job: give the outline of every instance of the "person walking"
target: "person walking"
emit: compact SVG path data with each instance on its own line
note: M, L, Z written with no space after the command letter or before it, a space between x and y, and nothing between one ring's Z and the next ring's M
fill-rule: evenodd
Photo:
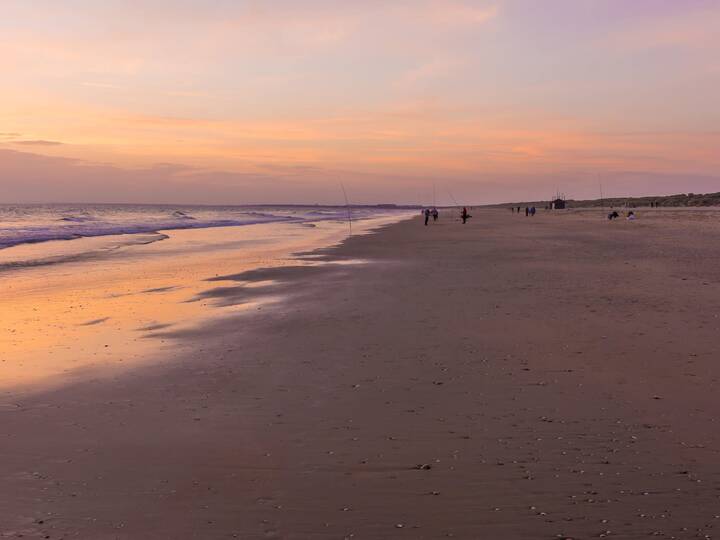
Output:
M425 209L424 214L424 222L425 226L427 226L429 221L430 214L430 210L429 209Z
M527 218L529 215L529 207L525 207L525 214Z

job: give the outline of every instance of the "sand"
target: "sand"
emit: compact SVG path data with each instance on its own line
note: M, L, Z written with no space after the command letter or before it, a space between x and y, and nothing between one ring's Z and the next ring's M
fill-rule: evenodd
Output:
M716 361L720 291L720 214L714 211L640 211L638 221L606 222L598 211L544 213L530 219L504 210L476 210L466 226L446 214L428 228L417 218L315 253L309 260L325 264L234 273L208 283L203 295L214 306L260 301L265 294L279 301L221 317L189 329L157 331L157 337L175 344L179 352L172 362L142 365L110 378L97 378L23 396L0 411L0 537L118 539L193 538L370 538L713 538L720 524L716 385L720 372Z
M229 314L257 308L252 302L208 305L208 278L218 285L223 284L220 276L272 265L298 265L293 253L336 244L348 235L348 224L320 220L315 225L276 223L234 227L219 227L166 231L166 240L135 245L151 235L120 235L20 245L0 251L0 286L2 305L0 312L0 407L20 391L59 386L93 377L103 377L149 363L172 362L185 350L181 343L155 339L157 330L192 328ZM370 227L400 218L383 216L355 223L355 232L362 233ZM7 269L8 264L34 260L34 265Z

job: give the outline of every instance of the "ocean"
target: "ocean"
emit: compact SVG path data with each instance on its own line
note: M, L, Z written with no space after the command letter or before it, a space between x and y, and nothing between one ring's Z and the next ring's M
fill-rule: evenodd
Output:
M310 227L319 222L341 222L356 221L408 213L407 209L384 207L296 206L192 206L93 204L52 204L48 205L0 205L0 272L23 267L49 264L74 259L90 252L107 251L135 244L144 244L165 240L168 236L161 231L223 227L242 227L251 225L279 223L304 225Z
M313 251L337 245L351 234L347 208L311 206L238 207L117 205L0 205L0 392L73 382L93 374L113 374L139 364L174 359L184 342L171 337L232 317L244 316L272 305L280 312L292 289L279 294L272 283L251 284L239 282L237 276L263 267L338 264L364 264L368 261L329 261L314 257ZM364 207L351 209L352 235L362 235L415 214L415 210Z

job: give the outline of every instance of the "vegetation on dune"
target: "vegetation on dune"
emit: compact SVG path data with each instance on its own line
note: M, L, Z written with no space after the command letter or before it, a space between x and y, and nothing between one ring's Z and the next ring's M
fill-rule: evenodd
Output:
M661 207L689 207L720 206L720 192L715 193L699 194L692 193L661 196L629 197L621 197L587 200L576 200L566 199L567 208L600 207L650 207L651 205ZM535 206L539 208L543 208L548 205L550 201L531 201L527 202L505 203L491 206L509 208L515 206Z

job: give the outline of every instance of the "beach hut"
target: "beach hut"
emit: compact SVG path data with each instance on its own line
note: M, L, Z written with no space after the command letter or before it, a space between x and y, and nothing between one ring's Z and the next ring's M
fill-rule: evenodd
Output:
M556 209L564 209L566 208L566 204L565 200L559 197L558 197L551 202L551 208Z

